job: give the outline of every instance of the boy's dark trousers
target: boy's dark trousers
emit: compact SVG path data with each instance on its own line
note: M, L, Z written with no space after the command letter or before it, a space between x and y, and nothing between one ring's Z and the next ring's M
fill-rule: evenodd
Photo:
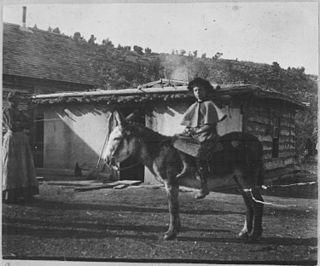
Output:
M199 198L203 198L210 193L209 192L207 185L207 179L210 173L209 172L209 164L213 154L217 141L215 140L207 140L209 141L202 142L200 148L199 155L196 159L196 163L198 171L200 178L201 186L200 193L195 197Z

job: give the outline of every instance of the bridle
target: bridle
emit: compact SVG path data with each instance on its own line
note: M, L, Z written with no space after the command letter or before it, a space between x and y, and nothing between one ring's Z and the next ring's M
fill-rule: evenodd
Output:
M139 161L135 163L134 163L131 165L124 167L119 167L117 166L115 161L113 157L112 158L109 164L105 163L103 167L105 167L107 165L111 168L115 169L117 171L121 171L125 170L130 169L137 166L141 164L141 162ZM139 138L137 138L138 142L141 143L141 139Z

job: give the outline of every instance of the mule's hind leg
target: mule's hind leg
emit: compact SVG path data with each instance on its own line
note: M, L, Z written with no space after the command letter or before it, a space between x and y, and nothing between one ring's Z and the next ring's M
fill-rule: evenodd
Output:
M245 182L244 181L242 177L244 177L242 175L238 175L233 177L243 197L246 207L246 217L243 228L240 232L238 237L246 239L248 238L251 231L252 231L253 223L254 209L252 200L248 192L244 191Z
M248 195L247 192L242 191L242 195L246 206L246 217L243 228L240 232L239 235L240 239L241 238L247 239L248 238L251 231L252 231L253 225L254 209L252 203L252 201Z
M262 234L263 229L262 228L263 207L263 199L260 192L258 188L253 188L251 194L251 199L253 207L254 214L253 219L253 226L252 230L249 235L250 240L256 240L260 238Z
M170 222L168 231L165 233L164 238L166 240L171 240L177 237L177 232L178 232L181 226L180 222L179 211L179 203L178 198L179 190L179 186L177 182L165 182L166 192L167 190L168 202L169 206Z

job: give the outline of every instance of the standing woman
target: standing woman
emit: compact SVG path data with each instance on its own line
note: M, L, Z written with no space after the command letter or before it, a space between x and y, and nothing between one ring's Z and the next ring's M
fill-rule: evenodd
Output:
M3 141L2 176L2 198L4 202L11 203L16 203L19 199L27 201L32 200L34 195L39 194L38 184L36 178L33 156L27 135L23 131L27 126L28 119L22 112L18 110L18 105L19 99L15 93L9 93L7 97L8 103L8 107L4 108L3 113L3 130L4 132Z

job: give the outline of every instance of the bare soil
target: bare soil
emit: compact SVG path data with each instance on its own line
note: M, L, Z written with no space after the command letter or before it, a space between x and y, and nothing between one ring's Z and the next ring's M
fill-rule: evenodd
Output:
M3 223L2 250L4 259L32 260L109 261L164 262L250 263L260 264L316 264L317 256L317 198L301 198L273 196L264 196L265 201L282 206L265 205L263 225L264 231L262 239L257 243L247 243L236 237L242 227L245 217L245 207L241 196L236 194L212 193L204 200L196 200L192 191L180 192L180 198L182 231L174 241L163 241L163 234L167 229L169 220L166 193L163 187L155 186L130 186L122 189L108 188L83 192L76 192L74 184L68 185L51 184L47 181L43 181L40 186L40 194L32 203L3 204Z

